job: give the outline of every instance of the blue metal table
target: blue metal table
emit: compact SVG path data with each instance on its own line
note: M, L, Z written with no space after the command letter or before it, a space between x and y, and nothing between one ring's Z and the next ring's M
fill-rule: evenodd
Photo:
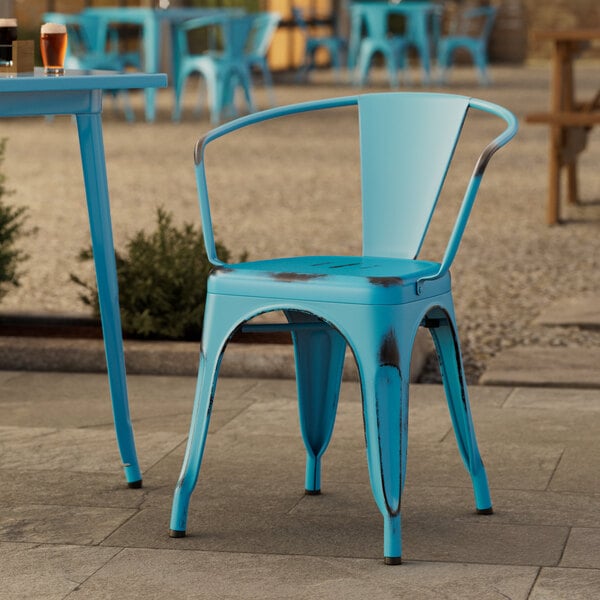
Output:
M102 7L85 9L82 13L92 16L96 19L96 43L103 45L108 36L108 29L111 24L132 24L139 25L142 30L143 64L144 71L148 73L155 73L159 72L163 38L161 31L162 23L174 24L191 19L227 11L227 9L213 8L180 8L158 9L138 7L118 7ZM156 112L155 105L155 88L148 88L145 93L146 97L145 115L147 121L154 121ZM96 49L103 52L104 48L100 47Z
M46 76L41 68L32 72L0 76L0 117L18 117L44 115L72 115L76 117L96 274L110 390L117 441L127 481L130 487L140 487L142 479L137 457L129 412L115 260L101 120L103 90L166 87L167 79L165 74L120 74L105 72L66 71L65 76Z

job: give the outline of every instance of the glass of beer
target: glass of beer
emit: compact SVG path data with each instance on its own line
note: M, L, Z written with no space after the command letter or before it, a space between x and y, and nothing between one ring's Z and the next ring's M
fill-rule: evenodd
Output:
M47 74L56 75L60 75L64 74L64 63L67 46L67 32L66 25L54 23L46 23L41 26L40 44L41 54L45 72Z
M5 66L13 64L12 57L12 44L17 38L17 20L14 18L0 18L0 64Z

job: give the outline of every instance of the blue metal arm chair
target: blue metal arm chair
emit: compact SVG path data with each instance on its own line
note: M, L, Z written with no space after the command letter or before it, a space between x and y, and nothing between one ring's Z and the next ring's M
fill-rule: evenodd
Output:
M460 48L464 49L469 52L478 71L478 78L481 85L487 85L490 81L487 70L488 60L488 42L496 19L497 8L493 6L487 6L466 10L458 16L458 20L454 21L447 36L442 36L438 43L438 65L440 69L440 79L442 83L446 83L449 69L453 61L454 52Z
M236 84L242 88L249 111L253 113L255 109L252 97L252 85L249 65L245 58L245 49L253 24L254 16L250 15L219 13L197 18L173 25L174 59L175 70L174 77L175 102L172 116L175 121L180 120L182 97L186 81L193 72L199 73L205 80L209 99L211 123L216 124L226 115L236 114L234 95ZM207 47L199 53L190 47L189 38L191 32L198 34L203 31L208 41Z
M258 67L262 74L264 83L267 89L271 107L275 106L276 104L273 88L272 76L267 61L267 54L276 30L279 24L281 17L279 13L271 12L254 14L252 27L245 51L246 60L250 68Z
M409 371L413 341L420 325L429 328L435 342L458 447L473 484L476 510L485 514L493 512L486 474L477 446L470 411L454 312L449 270L456 253L486 166L493 153L509 141L517 131L516 117L502 107L481 100L446 94L389 93L344 97L277 108L241 118L209 132L195 147L196 171L204 237L208 256L215 268L209 279L197 389L187 450L174 497L170 528L171 537L184 537L190 496L196 483L203 454L221 359L229 338L240 329L261 327L244 324L258 314L282 309L289 322L262 327L291 331L294 345L301 431L307 453L305 487L308 494L318 494L321 488L321 460L333 431L346 345L353 351L360 375L369 473L373 494L384 521L384 557L387 564L397 564L402 559L400 505L406 467ZM305 256L232 264L224 263L216 254L205 172L205 150L212 141L243 127L281 116L354 105L358 107L360 138L363 221L363 256ZM482 111L503 118L507 125L503 133L487 145L476 164L441 263L417 259L468 110Z
M387 69L390 86L394 89L399 86L398 70L405 68L409 39L401 36L390 36L388 29L388 22L389 14L387 8L383 3L377 2L371 4L366 2L359 2L351 4L351 21L352 27L355 32L352 36L354 40L360 37L360 31L364 27L366 34L359 42L358 49L353 48L351 52L357 54L357 58L351 60L352 65L356 61L356 83L361 86L367 85L372 60L376 54L380 54L383 58Z
M94 49L105 44L97 44L95 19L86 14L44 13L43 17L44 21L64 24L67 28L68 38L67 51L65 57L65 67L69 69L92 70L104 70L124 72L129 63L115 50L101 51ZM129 122L134 121L134 114L130 104L127 90L117 90L112 93L115 100L119 94L124 100L124 110L126 118Z
M318 50L322 48L326 49L329 55L332 66L338 77L342 62L342 56L346 49L347 43L343 37L335 35L329 36L312 36L302 10L298 8L293 8L292 12L294 20L303 34L305 39L305 47L304 56L299 73L300 76L306 77L309 71L315 67L315 55Z

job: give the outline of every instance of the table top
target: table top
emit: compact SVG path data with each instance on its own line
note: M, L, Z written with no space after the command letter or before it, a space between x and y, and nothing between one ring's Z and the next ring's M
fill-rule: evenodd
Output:
M374 6L383 11L402 12L427 12L439 9L439 5L433 2L401 1L362 1L358 0L350 4L350 10L354 7L360 9Z
M118 73L111 71L98 71L66 70L64 75L46 75L42 67L36 67L33 72L0 74L0 92L31 92L54 91L73 91L96 90L158 88L167 86L167 75L162 73Z
M600 28L575 28L571 29L543 30L534 30L532 33L533 39L537 41L588 41L596 39L600 39Z
M83 13L103 18L108 21L125 23L129 22L134 23L142 23L149 19L156 21L179 21L212 14L215 13L220 13L233 10L239 12L240 9L231 9L215 7L175 8L166 9L143 7L93 7L84 9Z

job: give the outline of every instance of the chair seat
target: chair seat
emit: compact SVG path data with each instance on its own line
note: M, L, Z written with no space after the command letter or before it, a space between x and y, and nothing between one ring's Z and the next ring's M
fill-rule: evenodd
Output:
M417 300L416 279L436 274L439 269L439 263L417 260L354 256L310 256L303 257L283 258L237 264L215 269L208 280L208 292L215 294L254 296L270 298L333 302L339 303L393 305ZM425 287L425 291L417 298L422 299L428 295L437 295L450 290L450 277L447 275Z

